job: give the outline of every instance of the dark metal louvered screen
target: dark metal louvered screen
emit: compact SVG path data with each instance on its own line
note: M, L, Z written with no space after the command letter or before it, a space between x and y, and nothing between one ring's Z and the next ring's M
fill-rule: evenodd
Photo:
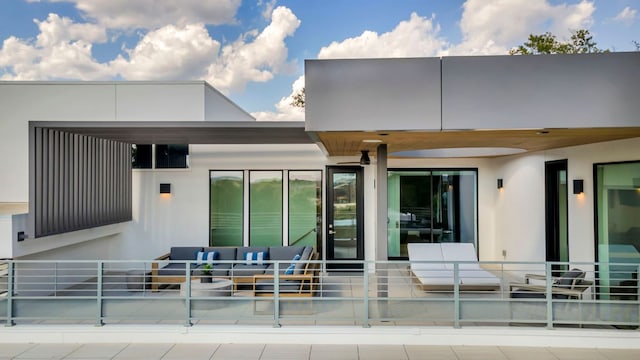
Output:
M41 237L132 220L131 144L46 128L34 127L31 133L32 141L30 160L30 211L32 230L30 237Z

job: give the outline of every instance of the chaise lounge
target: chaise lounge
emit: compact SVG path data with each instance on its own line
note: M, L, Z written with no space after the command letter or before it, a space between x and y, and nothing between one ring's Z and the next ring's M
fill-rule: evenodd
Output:
M408 243L408 249L411 275L423 291L452 291L454 287L454 262L459 262L458 273L458 283L460 291L479 291L500 290L502 280L491 273L481 268L478 262L474 246L470 243Z

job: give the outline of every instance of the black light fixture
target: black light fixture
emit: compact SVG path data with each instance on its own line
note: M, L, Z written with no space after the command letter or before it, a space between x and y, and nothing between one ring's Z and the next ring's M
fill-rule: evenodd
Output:
M582 194L584 191L584 181L581 179L574 179L573 182L573 194Z
M503 187L503 180L502 178L498 178L497 181L497 189L502 189Z
M370 163L370 159L368 153L370 151L366 150L361 150L362 155L361 156L360 161L360 165L369 165Z
M169 183L161 183L160 186L160 194L170 194L171 192L171 184Z

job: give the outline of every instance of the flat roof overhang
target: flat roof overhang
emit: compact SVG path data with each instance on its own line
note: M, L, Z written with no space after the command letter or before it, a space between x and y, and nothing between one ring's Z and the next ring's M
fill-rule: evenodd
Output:
M367 150L375 154L375 150L380 143L386 144L390 158L397 152L437 149L482 148L504 148L521 149L525 152L541 151L573 146L640 137L640 127L616 127L614 128L576 128L496 130L425 131L362 131L316 132L312 135L323 147L326 154L330 156L353 156L360 155L360 151Z
M136 144L313 144L311 137L306 133L304 123L287 121L275 122L258 122L254 121L240 122L183 122L179 121L171 122L163 121L153 122L143 121L139 122L109 121L104 122L50 121L31 121L32 127L53 129L100 138Z

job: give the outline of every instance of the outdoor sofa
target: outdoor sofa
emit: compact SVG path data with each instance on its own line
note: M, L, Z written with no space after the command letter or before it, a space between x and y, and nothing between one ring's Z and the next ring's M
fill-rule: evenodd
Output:
M229 278L234 281L234 292L239 284L251 284L254 280L254 275L273 274L276 262L281 261L279 272L298 275L304 273L308 262L313 256L313 246L274 246L272 247L171 247L170 252L155 259L156 261L170 261L162 267L158 262L152 263L151 282L152 291L157 291L161 285L185 282L186 267L189 263L191 267L189 272L193 278L201 277L206 274L203 271L206 264L211 265L210 276Z

